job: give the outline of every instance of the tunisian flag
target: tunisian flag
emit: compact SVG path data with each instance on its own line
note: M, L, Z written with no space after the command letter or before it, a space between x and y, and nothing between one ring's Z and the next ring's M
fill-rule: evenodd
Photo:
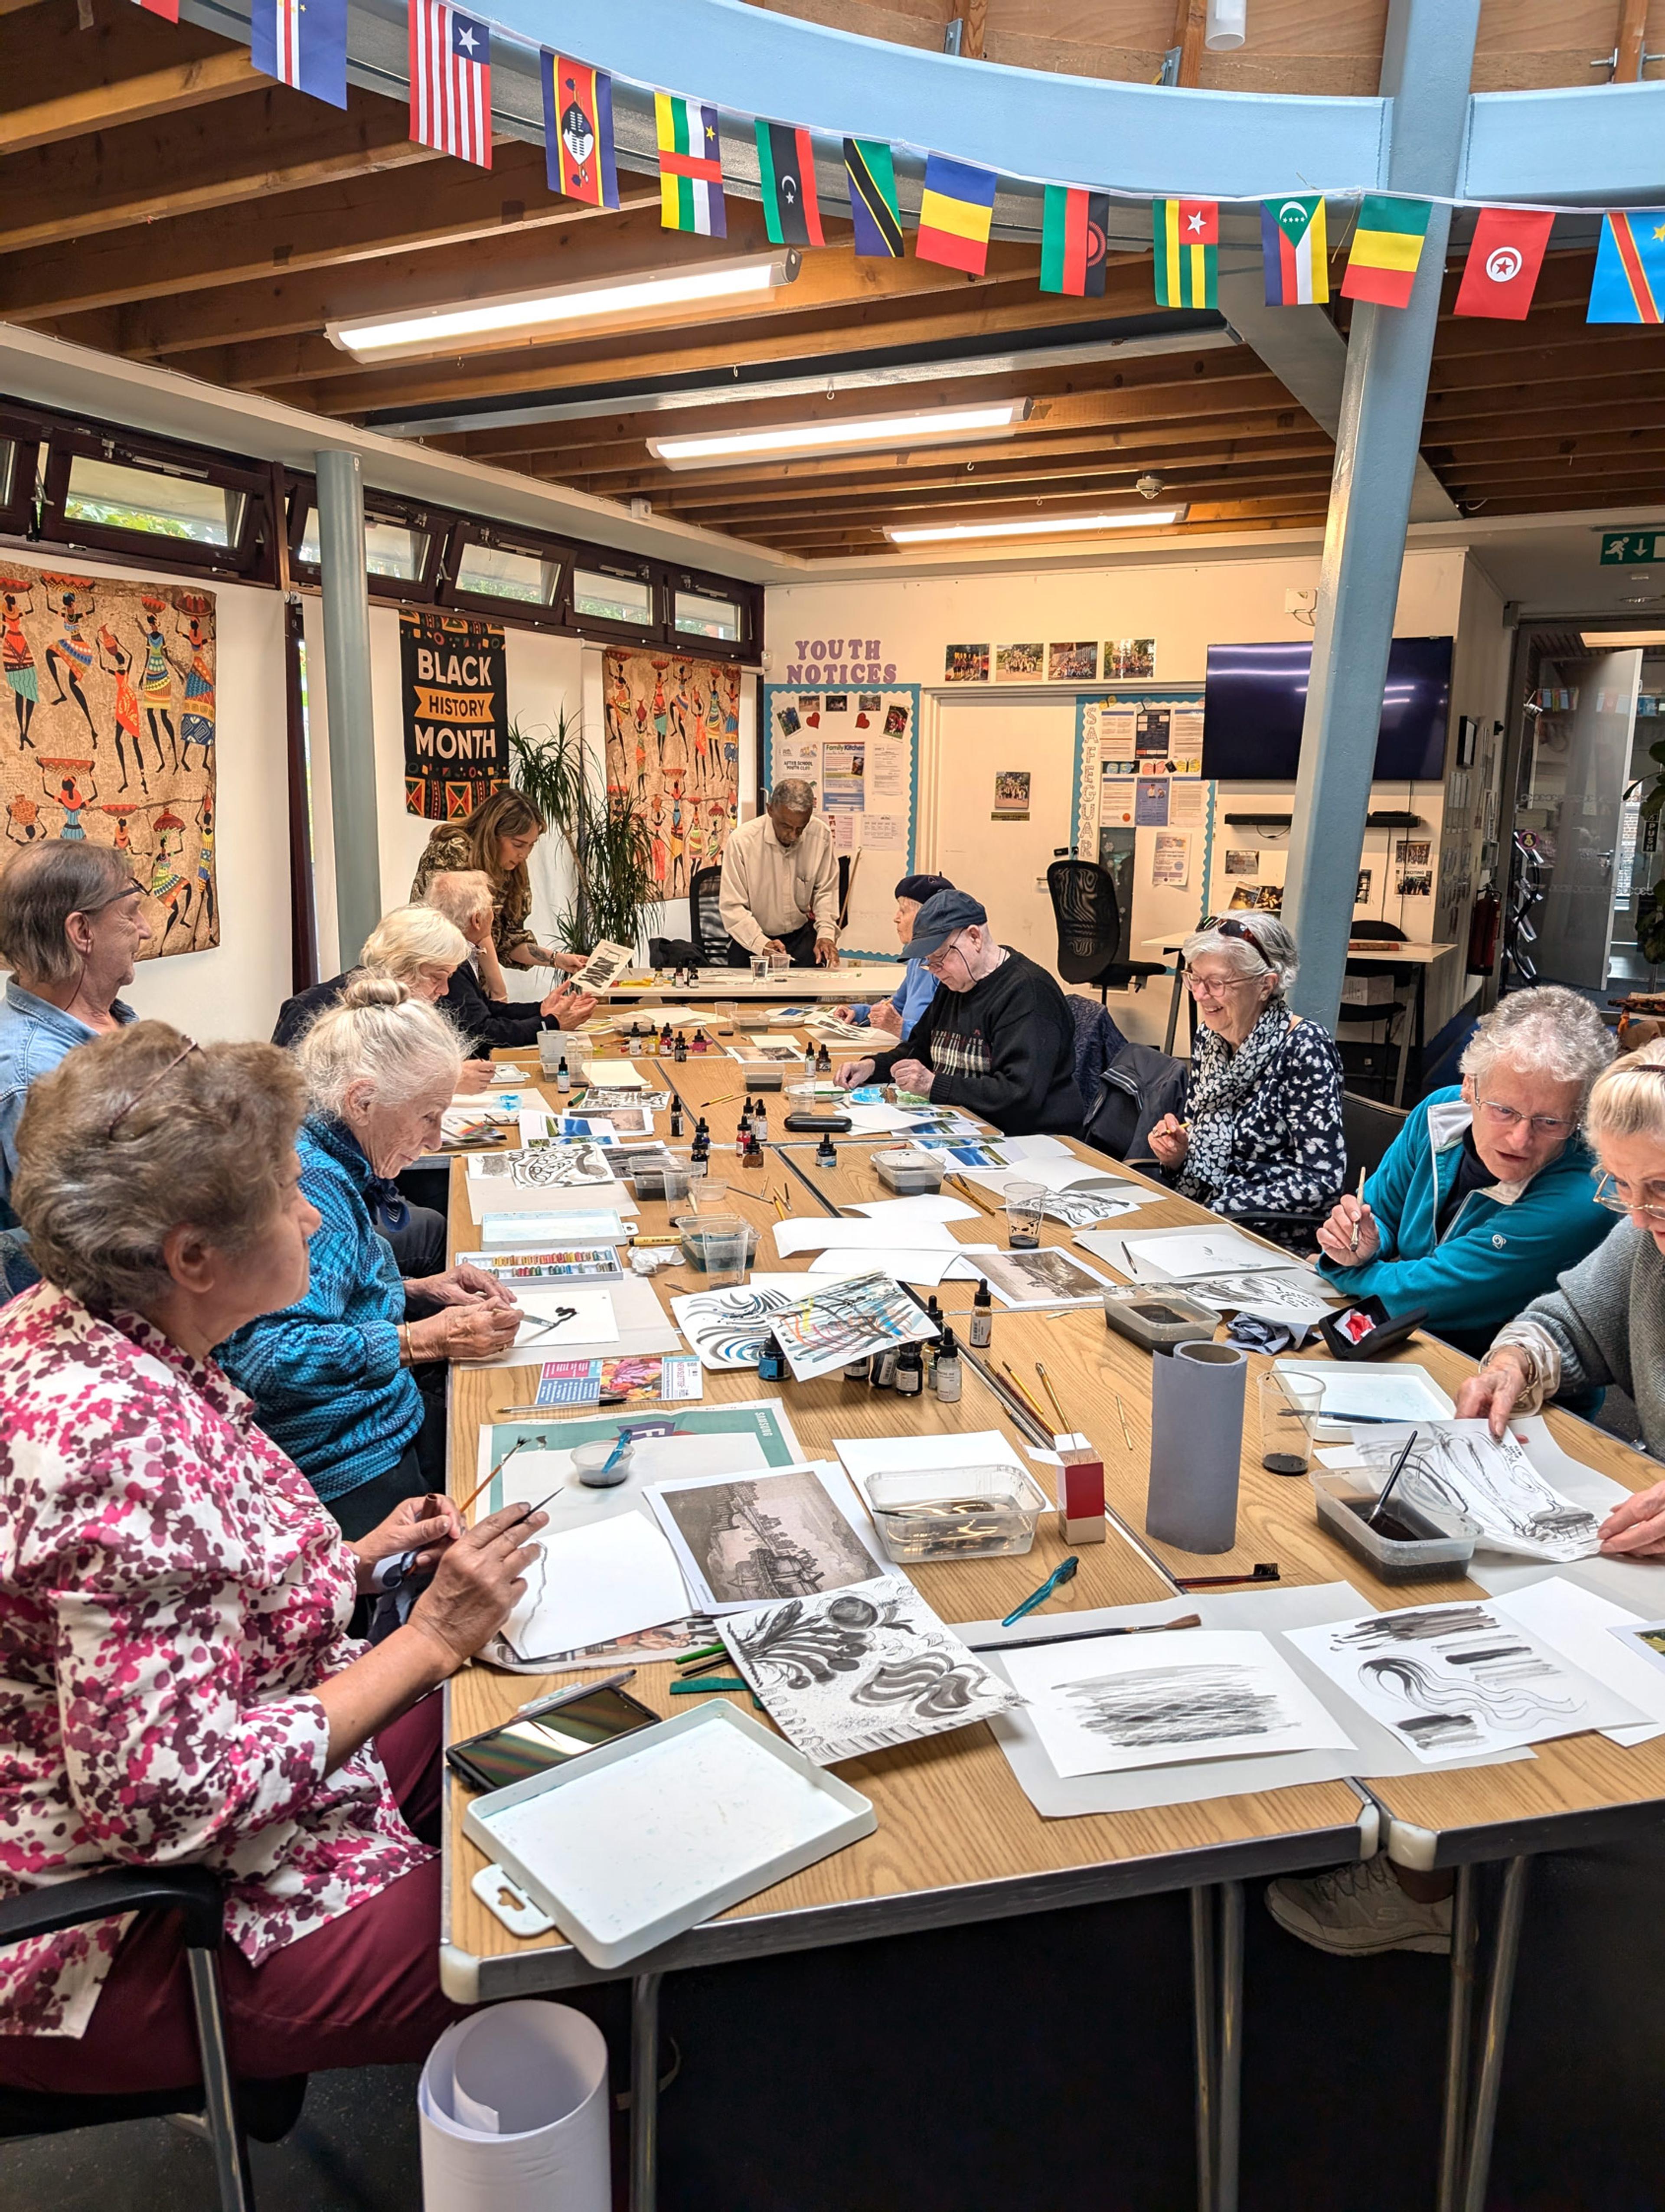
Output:
M1487 208L1480 213L1454 309L1455 315L1519 320L1527 317L1554 219L1552 213Z

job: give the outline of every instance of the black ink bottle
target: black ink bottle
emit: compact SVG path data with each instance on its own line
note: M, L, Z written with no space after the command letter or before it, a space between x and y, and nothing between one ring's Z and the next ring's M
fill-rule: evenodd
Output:
M757 1370L760 1380L781 1381L787 1379L787 1369L784 1353L775 1335L770 1331L763 1338L760 1350Z
M899 1396L921 1395L924 1387L924 1368L920 1345L911 1342L902 1346L896 1355L894 1386Z

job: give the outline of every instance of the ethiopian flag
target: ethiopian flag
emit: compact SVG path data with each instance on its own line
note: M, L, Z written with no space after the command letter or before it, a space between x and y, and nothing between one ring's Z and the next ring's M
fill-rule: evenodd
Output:
M1587 322L1657 324L1665 319L1665 209L1610 213L1605 216L1587 310Z
M927 156L915 252L917 258L980 276L985 273L997 182L995 173L930 153Z
M1344 297L1401 308L1408 307L1432 208L1429 201L1368 194L1363 200L1341 289Z
M1174 307L1213 308L1217 303L1218 204L1212 200L1167 199L1153 203L1154 270L1156 299L1159 305Z
M1266 305L1325 304L1329 299L1327 228L1324 200L1321 195L1263 201L1261 214Z
M726 236L717 114L714 108L655 91L656 135L661 182L661 227L712 236Z
M1045 193L1040 289L1043 291L1079 296L1103 296L1107 261L1108 196L1079 188L1047 185Z

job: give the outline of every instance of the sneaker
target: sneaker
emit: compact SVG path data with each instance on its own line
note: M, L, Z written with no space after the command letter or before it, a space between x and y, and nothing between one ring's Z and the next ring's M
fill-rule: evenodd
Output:
M1279 1926L1305 1943L1335 1956L1360 1957L1396 1950L1445 1954L1449 1954L1452 1908L1450 1899L1423 1903L1413 1898L1401 1887L1385 1853L1308 1880L1285 1878L1269 1883L1264 1897L1268 1910Z

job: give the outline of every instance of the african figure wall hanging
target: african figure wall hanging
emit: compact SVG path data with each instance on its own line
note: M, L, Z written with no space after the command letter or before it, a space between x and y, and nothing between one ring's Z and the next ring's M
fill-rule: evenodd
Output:
M604 674L606 773L609 791L625 793L648 832L660 900L684 898L697 870L719 864L729 835L737 822L741 671L738 665L712 662L674 650L641 649L606 653Z
M161 957L215 946L220 939L215 860L216 757L216 595L199 587L32 569L0 554L0 805L5 816L0 869L15 852L50 838L109 843L128 856L153 936L145 957Z

